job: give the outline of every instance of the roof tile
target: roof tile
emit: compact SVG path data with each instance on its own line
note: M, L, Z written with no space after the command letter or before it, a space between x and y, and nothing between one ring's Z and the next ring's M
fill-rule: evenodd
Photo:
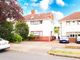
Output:
M49 13L45 13L35 14L37 13L33 14L32 13L25 16L24 15L25 20L28 20L26 21L31 20L44 20L49 19L53 19L53 15L50 11Z
M60 21L64 21L69 20L67 21L72 20L72 21L75 20L80 19L80 12L76 12L72 14L65 17L60 20Z

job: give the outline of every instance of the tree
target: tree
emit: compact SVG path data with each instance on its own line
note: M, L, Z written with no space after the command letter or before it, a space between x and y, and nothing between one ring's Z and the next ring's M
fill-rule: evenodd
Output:
M59 33L59 27L54 27L54 33L60 34Z
M15 29L16 33L17 33L22 36L23 39L27 39L29 31L29 29L28 25L24 22L22 22L18 21L16 24Z
M6 21L4 22L0 22L0 38L4 38L5 39L10 40L10 36L12 31L13 31L13 23L11 22Z
M22 10L20 6L18 5L17 0L0 0L0 21L3 21L7 19L8 18L12 18L16 20L20 20L18 19L22 20L23 19L22 14Z

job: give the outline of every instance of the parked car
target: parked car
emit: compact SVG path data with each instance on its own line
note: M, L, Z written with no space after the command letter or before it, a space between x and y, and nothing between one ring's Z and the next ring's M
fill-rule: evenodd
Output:
M5 40L1 38L0 39L0 50L10 48L10 46L9 41Z
M65 36L61 36L59 42L60 43L69 43L69 41L68 37Z
M80 34L78 34L76 43L80 44Z

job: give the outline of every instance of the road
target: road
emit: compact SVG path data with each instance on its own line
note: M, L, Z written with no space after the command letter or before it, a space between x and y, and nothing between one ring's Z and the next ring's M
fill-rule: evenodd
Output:
M62 57L58 56L46 55L42 55L30 53L26 53L13 51L0 51L0 60L80 60L80 59L74 58Z

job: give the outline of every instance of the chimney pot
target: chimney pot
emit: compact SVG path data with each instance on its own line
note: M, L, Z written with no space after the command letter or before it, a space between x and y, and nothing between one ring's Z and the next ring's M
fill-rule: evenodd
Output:
M33 10L32 9L31 14L35 14L35 10Z

